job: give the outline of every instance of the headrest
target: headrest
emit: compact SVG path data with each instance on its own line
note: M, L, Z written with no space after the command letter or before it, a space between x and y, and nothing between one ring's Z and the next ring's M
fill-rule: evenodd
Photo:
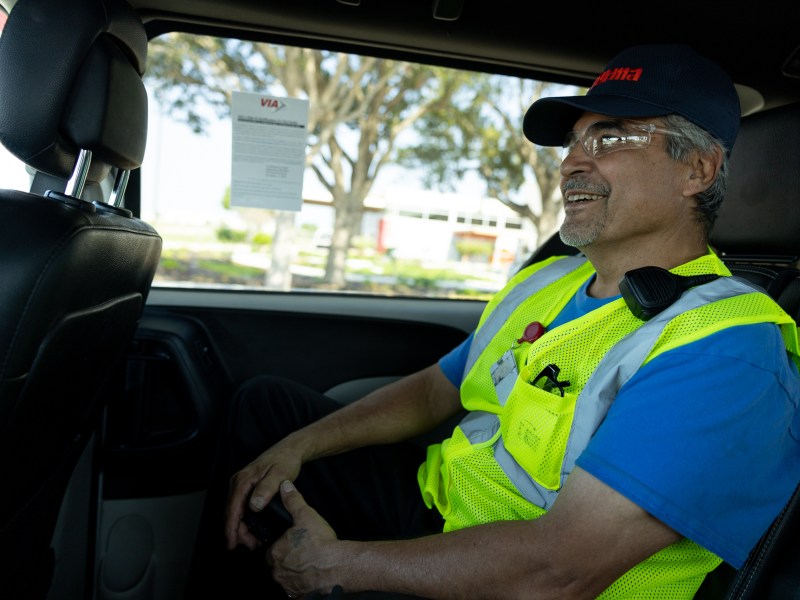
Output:
M144 154L147 129L147 97L142 78L146 66L147 38L141 19L124 0L18 0L10 14L0 40L0 142L19 159L37 170L66 180L71 176L79 150L92 150L92 165L86 182L93 183L102 180L113 166L128 170L140 167Z
M710 235L711 246L729 256L747 256L800 257L800 104L792 104L743 117L738 138L731 153L729 182L727 192Z

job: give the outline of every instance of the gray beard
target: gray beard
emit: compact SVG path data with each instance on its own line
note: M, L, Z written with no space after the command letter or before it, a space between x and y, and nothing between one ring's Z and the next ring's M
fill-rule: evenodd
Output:
M603 229L604 223L595 221L588 226L578 227L574 227L567 223L562 224L559 233L560 238L563 243L569 246L580 248L587 246L596 241Z

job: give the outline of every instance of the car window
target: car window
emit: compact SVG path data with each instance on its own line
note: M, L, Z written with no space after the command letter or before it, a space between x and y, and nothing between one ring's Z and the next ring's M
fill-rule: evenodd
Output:
M157 229L165 242L154 286L285 291L294 290L473 299L485 299L502 286L512 272L557 228L561 218L557 190L559 149L535 147L521 133L522 113L536 96L569 93L575 89L519 78L346 53L172 32L151 40L145 81L150 99L149 133L141 175L141 217ZM297 205L288 210L271 205L272 181L261 186L267 207L240 205L231 177L244 147L234 140L232 101L239 94L257 95L264 102L305 101L308 114L301 153L285 161L298 174ZM26 189L31 178L18 160L2 154L2 186ZM264 162L257 168L277 168Z

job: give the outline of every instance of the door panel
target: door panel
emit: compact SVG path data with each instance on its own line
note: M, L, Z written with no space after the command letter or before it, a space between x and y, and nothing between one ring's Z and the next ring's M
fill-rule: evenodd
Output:
M122 600L125 591L141 590L144 598L172 600L183 586L190 564L196 529L227 402L238 385L252 376L269 373L295 379L347 403L371 390L435 362L464 339L477 322L485 303L477 301L290 293L280 294L215 291L153 289L128 357L127 372L120 378L118 397L110 403L100 457L101 470L95 564L96 598ZM122 539L137 539L137 544L118 543Z
M485 302L477 301L299 293L279 294L220 291L190 292L157 289L152 291L146 312L164 317L176 314L190 316L205 327L234 386L257 374L272 373L298 379L321 391L352 379L410 373L433 362L463 340L476 324ZM313 364L313 377L308 375Z

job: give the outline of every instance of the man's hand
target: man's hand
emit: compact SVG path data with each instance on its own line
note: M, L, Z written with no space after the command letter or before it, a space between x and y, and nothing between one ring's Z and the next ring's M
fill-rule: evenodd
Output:
M337 549L340 544L334 531L326 521L312 508L305 501L303 497L291 482L287 480L280 484L281 500L295 523L270 548L266 556L267 563L271 566L274 578L284 589L290 598L297 598L312 592L330 593L336 584L334 568L337 564Z
M228 549L234 549L239 543L251 549L259 548L259 543L242 521L246 506L257 512L263 509L277 492L282 480L296 481L303 462L374 444L383 444L407 439L430 430L461 409L459 391L442 372L437 363L413 374L375 390L360 400L346 405L323 418L290 434L267 450L231 478L229 495L225 516L225 532Z
M287 437L260 455L253 461L232 476L230 482L229 495L225 512L225 532L228 549L233 550L239 543L254 551L261 544L241 520L248 504L252 510L257 512L263 509L277 492L281 482L287 480L293 481L298 476L302 464L301 453L292 446L291 438Z

